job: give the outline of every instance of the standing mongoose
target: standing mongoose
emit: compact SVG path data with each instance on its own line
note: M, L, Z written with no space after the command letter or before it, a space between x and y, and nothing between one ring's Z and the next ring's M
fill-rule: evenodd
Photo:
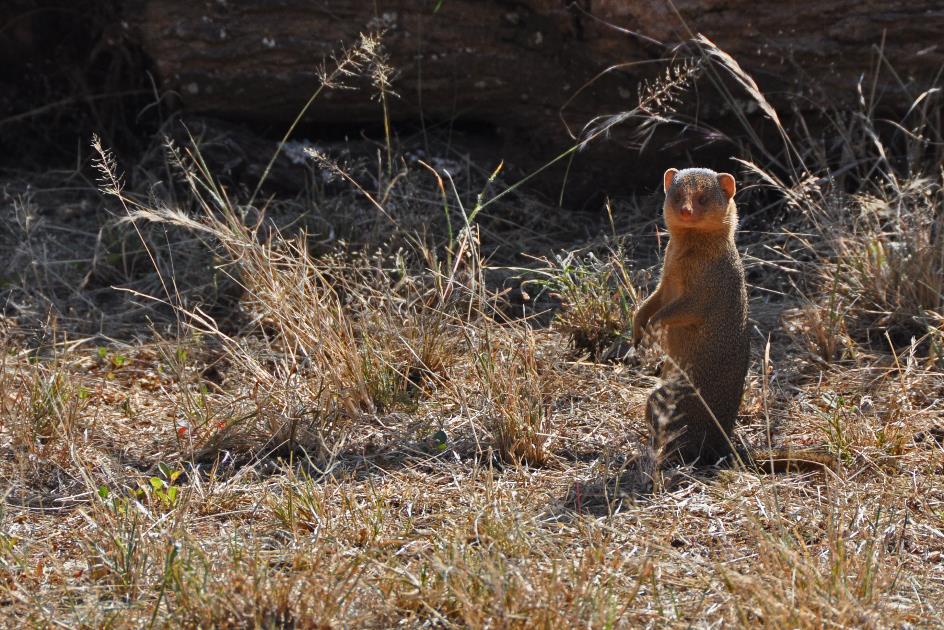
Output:
M665 194L664 219L670 235L658 288L639 308L633 320L633 346L638 346L646 329L661 326L663 347L668 356L662 369L661 384L651 393L646 406L646 418L654 445L669 458L692 464L712 465L734 453L755 466L773 471L834 467L831 456L809 450L774 449L749 454L734 445L732 433L742 396L749 363L748 304L743 266L734 241L738 217L734 198L736 187L734 176L698 167L684 170L670 169L662 176Z

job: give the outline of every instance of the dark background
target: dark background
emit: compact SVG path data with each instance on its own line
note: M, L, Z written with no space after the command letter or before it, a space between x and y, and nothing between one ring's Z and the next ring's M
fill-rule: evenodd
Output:
M362 31L381 30L393 70L389 113L400 137L407 139L432 133L457 141L484 165L506 160L509 175L525 176L573 144L587 122L633 108L645 83L655 81L673 64L699 61L706 53L684 42L700 31L735 57L777 108L786 126L802 115L810 133L827 132L823 111L853 113L860 108L898 108L911 102L944 63L939 37L944 30L944 9L937 3L823 1L787 3L705 0L662 2L471 1L306 2L298 0L228 2L170 0L4 2L0 19L0 167L8 174L86 168L91 134L96 133L124 159L133 161L154 142L155 133L179 133L179 123L198 120L231 139L251 161L268 153L318 84L315 69L343 44L351 45ZM663 168L699 162L723 171L736 168L730 157L750 158L743 139L752 132L769 138L775 127L721 71L704 71L694 93L667 107L676 123L643 130L631 122L615 128L576 156L565 176L566 160L532 181L534 189L556 199L563 186L565 206L598 208L601 197L653 189ZM380 102L364 89L330 91L307 113L296 136L327 141L363 134L377 137L384 126Z

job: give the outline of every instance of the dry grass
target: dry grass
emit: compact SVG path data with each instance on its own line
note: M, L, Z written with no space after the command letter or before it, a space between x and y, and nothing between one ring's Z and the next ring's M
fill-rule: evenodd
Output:
M557 329L570 338L573 349L578 353L587 353L597 361L617 356L629 340L627 336L632 329L632 316L641 300L634 280L627 269L623 252L610 250L608 260L601 260L591 251L582 259L575 251L554 257L554 262L541 271L545 278L540 284L559 295L562 301L561 309L556 318Z
M39 344L12 321L3 319L0 371L0 473L5 501L0 506L0 624L45 627L608 627L903 627L940 625L944 595L944 377L942 355L940 159L924 152L922 173L904 178L887 160L852 193L835 191L829 163L790 172L752 163L747 170L776 189L795 222L776 234L743 234L750 265L811 272L772 302L758 289L751 304L754 323L771 346L757 344L739 429L748 444L824 445L842 458L838 473L773 477L735 470L673 470L649 480L642 413L653 367L601 361L625 331L648 271L619 254L564 254L533 266L525 292L556 291L566 306L550 328L530 317L508 318L507 292L493 288L485 248L544 246L529 224L504 233L480 194L498 180L490 169L458 186L448 172L429 166L372 169L375 182L320 155L318 168L341 172L358 193L344 198L365 233L391 235L360 249L325 238L326 213L311 231L270 220L278 206L248 212L211 174L195 145L166 154L178 178L173 196L156 198L126 191L112 159L100 150L105 187L126 220L140 234L141 255L153 263L146 283L132 284L138 304L150 299L175 318L170 334L126 345L66 334L50 319ZM154 237L161 228L187 237L185 252L214 262L214 274L239 289L236 322L226 327L187 285L188 273Z

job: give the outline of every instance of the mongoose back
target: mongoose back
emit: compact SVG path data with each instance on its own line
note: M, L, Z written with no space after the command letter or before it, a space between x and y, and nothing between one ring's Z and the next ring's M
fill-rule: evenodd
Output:
M645 408L654 447L661 447L666 456L686 463L710 465L736 452L753 467L775 471L832 467L831 457L807 450L774 449L750 454L734 447L732 434L743 391L749 363L748 305L743 266L734 239L738 218L734 197L736 186L733 175L700 168L667 170L662 179L665 193L664 219L670 235L658 288L639 308L633 322L633 346L638 346L647 327L661 326L663 346L668 356L661 374L661 384L651 393Z

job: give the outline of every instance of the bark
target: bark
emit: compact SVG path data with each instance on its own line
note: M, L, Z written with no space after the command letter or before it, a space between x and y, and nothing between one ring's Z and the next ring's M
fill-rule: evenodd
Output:
M854 105L860 78L874 68L882 55L897 72L886 71L864 90L884 94L885 105L907 104L918 92L913 90L944 66L944 7L939 0L832 0L767 3L748 0L675 0L678 13L664 0L517 0L376 0L133 0L126 12L156 70L163 88L177 91L184 108L231 119L288 124L318 85L314 70L342 43L351 45L362 31L385 29L384 45L397 72L392 82L391 115L395 120L455 120L492 125L517 149L544 157L570 142L559 110L578 89L613 64L626 64L595 82L568 105L562 116L574 130L596 115L626 110L637 103L639 82L664 70L666 58L679 54L675 46L701 32L734 57L780 110L809 106L809 98L825 94L832 104ZM381 103L354 91L327 91L305 117L313 123L379 123ZM732 105L710 100L699 115L723 118Z

